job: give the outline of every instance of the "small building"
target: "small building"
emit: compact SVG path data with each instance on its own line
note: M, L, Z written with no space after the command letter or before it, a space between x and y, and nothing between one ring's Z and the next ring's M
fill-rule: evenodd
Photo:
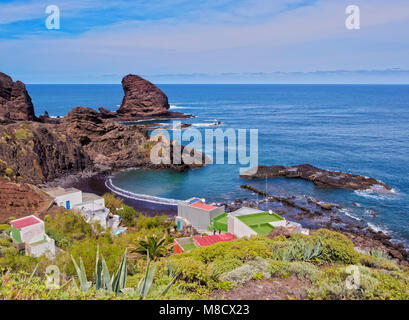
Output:
M187 252L197 247L209 246L210 245L221 242L226 242L231 241L236 239L236 237L230 233L225 233L223 234L219 234L207 236L197 237L192 237L180 238L174 239L174 253L180 253Z
M220 207L212 205L206 204L202 199L196 198L192 198L185 201L181 201L178 205L178 215L175 220L177 224L178 230L182 229L184 225L191 224L195 229L200 230L207 230L213 219L218 216L225 212L225 207L223 206Z
M65 189L61 187L55 187L57 188L52 188L44 189L44 191L52 197L54 198L55 203L59 206L66 208L68 210L72 209L75 206L82 203L83 201L82 195L82 191L78 190L79 189L71 188Z
M25 250L27 255L31 256L38 257L45 254L49 257L53 257L55 254L55 241L47 236L45 233L45 229L44 222L38 218L33 215L18 219L10 222L11 228L11 236L14 243L18 249L23 246Z
M109 209L105 208L105 202L104 198L94 194L88 193L84 193L80 190L73 188L65 189L61 187L52 188L44 189L44 191L52 197L53 197L56 204L65 208L69 210L76 210L80 212L85 218L88 223L98 222L102 227L107 228L108 226L108 217L110 213Z

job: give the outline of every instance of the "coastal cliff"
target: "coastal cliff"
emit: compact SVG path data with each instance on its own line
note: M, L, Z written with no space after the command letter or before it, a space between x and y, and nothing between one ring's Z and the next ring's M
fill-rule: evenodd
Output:
M5 74L0 72L0 123L11 123L17 121L36 121L37 119L34 112L34 107L32 103L31 99L27 91L23 82L19 81L14 82L11 77Z
M55 179L67 174L79 172L93 165L90 158L79 143L68 135L57 125L38 123L40 122L20 122L1 126L0 135L0 174L11 176L22 181L37 184Z
M157 169L168 168L178 171L188 170L192 166L182 162L177 165L169 164L153 165L150 160L150 151L155 143L150 140L146 130L142 127L133 125L125 125L118 122L127 119L143 118L155 115L170 116L168 99L164 93L151 83L137 76L129 75L122 80L125 95L118 113L105 110L98 112L90 108L76 107L62 119L55 119L49 118L47 113L39 118L35 116L33 104L24 84L19 81L15 82L7 75L0 73L0 175L24 182L36 184L46 183L66 176L86 173L108 172L133 167L141 167Z

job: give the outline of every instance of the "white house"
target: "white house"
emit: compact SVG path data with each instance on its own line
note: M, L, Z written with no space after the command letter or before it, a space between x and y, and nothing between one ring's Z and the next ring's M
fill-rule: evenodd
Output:
M55 203L59 206L61 206L69 210L76 210L80 212L86 219L88 223L97 222L106 229L108 226L107 222L110 211L105 206L105 200L101 197L94 194L88 193L84 193L78 189L72 188L65 189L61 187L52 188L44 189L45 192L55 199Z
M51 258L55 255L55 244L54 240L48 237L45 232L44 222L38 218L33 215L25 217L10 222L11 228L11 236L15 244L20 245L24 245L25 247L26 254L30 256L38 257L44 254Z
M68 210L72 209L77 205L81 204L83 201L82 191L78 190L79 189L71 188L65 189L61 187L55 187L57 188L52 188L44 189L44 191L52 197L53 197L56 204L65 208Z

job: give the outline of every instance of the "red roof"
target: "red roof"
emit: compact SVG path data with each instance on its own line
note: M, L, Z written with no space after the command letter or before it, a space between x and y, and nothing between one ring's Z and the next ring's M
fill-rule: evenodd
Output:
M32 216L29 216L27 217L16 220L10 222L10 224L20 230L26 227L40 223L42 221Z
M193 240L198 246L206 246L214 244L220 242L225 242L235 240L236 238L233 234L229 233L225 233L223 234L219 234L201 237L194 237Z
M199 201L200 202L196 202L189 206L192 207L193 207L201 209L208 211L210 211L217 208L216 206L209 205Z

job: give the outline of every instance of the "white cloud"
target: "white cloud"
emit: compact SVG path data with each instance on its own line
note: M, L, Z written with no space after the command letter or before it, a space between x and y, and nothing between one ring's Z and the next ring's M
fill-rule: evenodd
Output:
M345 8L350 1L339 0L327 1L318 1L312 5L302 7L288 11L282 11L286 4L296 2L296 0L281 2L258 0L245 3L227 12L217 12L213 7L203 8L202 15L192 12L184 19L169 18L160 20L126 21L108 26L98 27L79 35L72 36L61 33L50 33L49 37L33 35L16 40L0 40L0 58L10 66L15 66L24 61L29 61L28 65L22 68L31 72L74 72L73 69L82 74L139 72L144 73L239 72L285 70L315 70L319 69L356 68L361 65L366 68L409 67L407 59L405 65L400 65L408 52L408 48L395 51L386 45L395 39L401 43L407 35L409 20L409 1L397 0L387 2L379 0L354 0L361 8L361 31L350 31L345 29ZM372 48L382 49L382 54L377 54ZM398 28L394 25L401 23L404 28ZM263 8L267 2L272 4ZM358 48L360 52L351 52ZM266 12L272 13L270 18Z

